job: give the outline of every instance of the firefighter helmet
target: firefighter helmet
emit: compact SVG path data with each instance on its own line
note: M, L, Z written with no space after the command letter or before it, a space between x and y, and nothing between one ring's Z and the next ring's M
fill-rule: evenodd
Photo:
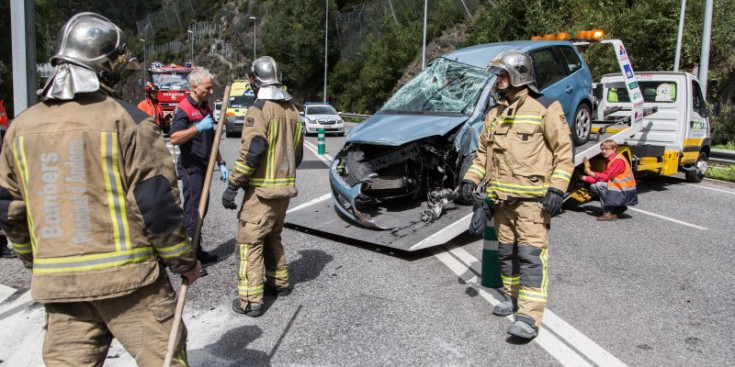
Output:
M273 58L269 56L263 56L254 61L251 67L250 73L253 77L254 80L253 87L256 88L273 85L282 85L281 78L281 74L278 70L278 66Z
M532 60L527 54L516 50L509 50L501 53L491 60L488 66L488 70L495 74L499 74L505 72L509 75L509 81L512 86L519 87L526 85L533 90L537 91L534 84L535 80Z
M256 91L258 99L273 100L290 100L291 96L283 87L281 79L281 74L275 61L271 56L264 56L255 60L251 66L250 75L250 81L252 86Z
M129 60L126 51L126 45L123 39L123 34L119 27L103 16L89 12L83 12L75 15L67 21L59 33L57 40L57 52L51 59L51 64L55 66L62 62L70 63L82 66L94 71L104 83L113 86L118 81L121 72Z

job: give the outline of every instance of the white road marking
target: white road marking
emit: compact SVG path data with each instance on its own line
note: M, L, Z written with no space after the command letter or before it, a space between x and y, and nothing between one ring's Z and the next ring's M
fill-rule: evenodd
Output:
M544 326L539 330L539 334L533 341L544 349L564 366L574 367L579 366L591 367L592 365L581 356L566 345L555 336L547 331ZM448 253L437 247L430 249L436 257L457 275L464 278L468 273L468 267L456 259ZM470 284L469 280L477 278L475 277L464 280L476 289L481 296L493 305L500 302L483 289L478 287L476 282ZM506 318L510 319L510 315Z
M555 358L565 365L577 365L579 354L571 350L557 339L553 334L544 332L547 329L560 337L598 366L623 367L627 365L618 359L547 308L544 313L543 325L538 336L535 340ZM452 255L456 256L457 260L437 248L431 249L435 255L459 276L466 274L468 269L472 269L476 273L481 273L481 261L464 249L450 242L444 246ZM493 306L501 302L480 287L475 276L467 281L476 291ZM589 365L586 361L582 360L583 365ZM511 316L507 316L508 320L512 320Z
M672 218L658 214L630 207L629 206L629 210L656 217L673 222L694 228L702 230L708 230L708 228L703 227L693 224Z
M4 302L7 299L14 294L17 290L14 288L0 284L0 303Z
M544 313L543 326L554 332L573 346L593 362L601 366L625 366L625 364L619 360L557 315L547 308ZM476 258L466 250L451 243L447 243L444 247L446 248L462 262L468 267L473 269L477 273L481 273L481 261ZM496 303L500 300L494 299ZM492 302L493 306L496 304Z
M687 186L693 187L701 189L705 189L719 192L728 194L735 195L735 192L731 191L728 191L720 189L710 187L696 184L687 184Z
M334 158L330 156L332 155L326 154L322 155L318 154L318 149L315 145L310 142L306 140L304 140L304 147L311 151L315 156L323 162L329 167L331 162Z
M302 208L327 199L331 198L332 194L328 193L321 196L315 199L309 201L293 208L289 209L287 212L287 214L291 212Z

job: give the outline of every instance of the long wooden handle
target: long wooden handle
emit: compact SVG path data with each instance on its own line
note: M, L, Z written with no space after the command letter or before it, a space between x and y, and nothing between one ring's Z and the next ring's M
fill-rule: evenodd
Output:
M198 218L196 224L194 236L192 240L192 248L195 255L200 242L202 222L208 201L210 188L222 133L230 94L230 86L225 87L223 102L221 108L220 116L216 130L213 146L209 158L207 169L208 174L206 175L203 190L198 209ZM183 312L189 287L189 283L187 279L182 277L182 283L179 289L177 303L172 328L170 333L165 357L163 367L170 367L175 349L181 326Z

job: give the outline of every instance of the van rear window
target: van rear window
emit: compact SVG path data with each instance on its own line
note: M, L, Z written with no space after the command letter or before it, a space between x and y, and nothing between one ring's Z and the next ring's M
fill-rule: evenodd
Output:
M645 102L666 103L672 103L676 102L677 94L677 84L673 81L637 81ZM608 89L607 102L614 103L623 102L631 102L627 92L627 91L624 87L612 87Z

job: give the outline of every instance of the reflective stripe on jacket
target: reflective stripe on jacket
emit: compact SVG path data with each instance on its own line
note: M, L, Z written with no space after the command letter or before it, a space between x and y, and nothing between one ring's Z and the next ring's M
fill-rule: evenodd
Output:
M622 160L626 169L621 173L608 182L608 190L605 205L614 207L632 205L638 204L636 184L632 170L628 161L622 154L618 153L610 163L616 160Z
M519 92L513 101L501 100L499 104L488 112L478 143L477 156L463 178L478 184L484 179L488 182L486 189L488 198L505 200L509 197L528 198L543 197L550 186L566 192L573 171L572 144L569 130L562 107L558 102L542 96L534 97L526 89Z
M283 101L257 100L248 110L244 121L241 148L230 179L230 183L238 187L255 187L255 194L264 199L272 199L293 197L297 195L295 183L296 169L303 157L303 137L301 119L295 106L290 102Z
M0 154L0 223L24 264L33 270L32 296L38 302L63 302L101 299L125 295L156 280L159 274L159 259L177 273L187 272L195 265L195 257L182 223L176 174L158 126L134 106L99 93L91 93L71 101L38 103L18 117L8 131L7 139L8 145Z

